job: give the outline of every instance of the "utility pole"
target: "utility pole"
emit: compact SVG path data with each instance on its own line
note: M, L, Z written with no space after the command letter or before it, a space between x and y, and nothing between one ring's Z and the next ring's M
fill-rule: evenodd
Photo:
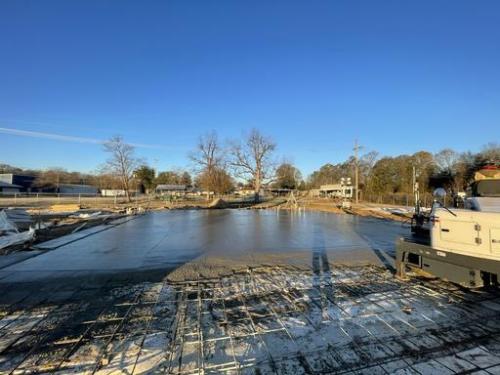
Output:
M362 147L358 145L358 142L356 138L354 148L353 147L354 152L355 164L355 204L359 203L359 179L358 152Z
M418 173L415 166L414 165L412 169L413 173L413 189L415 208L415 214L418 215L420 214L420 204L419 185L417 180L418 176Z

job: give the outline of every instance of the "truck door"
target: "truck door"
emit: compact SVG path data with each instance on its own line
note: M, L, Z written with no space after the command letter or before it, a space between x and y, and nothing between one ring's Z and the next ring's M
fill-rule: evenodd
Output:
M456 244L471 245L477 245L476 240L477 234L476 225L477 223L469 221L441 219L439 223L440 229L440 237L443 242L451 242Z

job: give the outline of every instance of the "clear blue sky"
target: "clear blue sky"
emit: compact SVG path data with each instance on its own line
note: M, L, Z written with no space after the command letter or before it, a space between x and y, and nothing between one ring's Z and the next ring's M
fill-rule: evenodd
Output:
M435 152L444 147L476 151L485 143L500 140L500 1L421 0L417 1L254 1L126 1L122 0L42 1L2 0L0 6L0 127L14 130L0 132L0 161L24 167L43 167L57 166L84 171L94 170L106 157L97 143L12 134L19 130L99 140L121 133L128 142L160 147L138 147L137 152L159 169L188 166L186 155L199 135L215 128L222 139L238 137L246 130L254 126L278 141L278 154L292 160L307 174L327 162L337 162L349 157L355 137L369 150L374 149L385 155L415 152L423 148Z

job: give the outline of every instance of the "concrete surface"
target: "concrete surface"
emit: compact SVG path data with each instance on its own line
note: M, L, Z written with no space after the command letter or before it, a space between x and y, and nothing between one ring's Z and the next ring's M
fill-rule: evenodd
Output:
M281 211L223 211L184 211L151 213L102 231L60 239L58 247L27 259L17 257L18 263L5 266L0 272L0 374L36 373L77 374L300 374L450 374L461 373L500 374L500 294L498 289L464 290L446 282L412 279L406 282L395 279L384 265L389 265L396 238L407 232L399 223L342 215Z
M384 260L381 252L393 255L395 239L408 231L400 223L360 217L322 213L283 211L230 210L200 211L170 211L152 212L103 231L93 228L88 236L84 231L40 245L40 248L58 247L53 250L0 270L0 282L40 280L49 277L65 277L73 275L158 269L172 270L184 264L183 272L192 261L194 267L200 260L203 267L209 267L212 261L219 269L225 267L225 263L230 266L250 264L254 266L271 263L276 264L287 263L296 266L302 263L310 266L312 250L327 254L330 262L357 264L381 264ZM183 277L191 278L193 272L187 271Z

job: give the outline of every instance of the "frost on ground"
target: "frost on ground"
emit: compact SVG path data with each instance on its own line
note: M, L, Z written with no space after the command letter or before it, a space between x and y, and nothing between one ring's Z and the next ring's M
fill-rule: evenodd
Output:
M50 288L25 290L13 285L2 293L0 311L0 373L57 373L136 374L159 373L185 374L214 373L280 373L284 374L317 373L393 373L448 374L468 372L496 373L500 372L500 293L496 290L465 291L445 282L416 280L405 282L394 279L391 274L378 267L333 267L310 272L273 267L262 267L238 272L226 277L175 283L164 281L121 284L112 280L97 286L62 284Z

